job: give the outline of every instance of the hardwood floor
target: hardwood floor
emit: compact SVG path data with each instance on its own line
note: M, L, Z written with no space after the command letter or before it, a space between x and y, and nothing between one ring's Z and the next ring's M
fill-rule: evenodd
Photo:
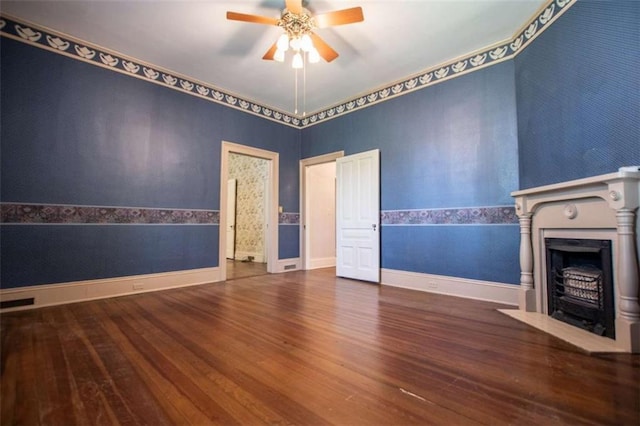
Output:
M243 278L253 277L267 274L267 263L247 262L226 259L226 267L227 281Z
M497 312L501 305L406 290L335 278L331 269L262 276L206 285L6 314L1 316L1 421L2 425L177 424L302 424L383 425L414 424L515 424L519 425L582 424L640 425L640 356L627 354L590 356L557 339Z

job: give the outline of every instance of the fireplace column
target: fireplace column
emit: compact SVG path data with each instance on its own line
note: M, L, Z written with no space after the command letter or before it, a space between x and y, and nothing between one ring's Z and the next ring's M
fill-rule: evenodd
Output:
M634 212L628 209L619 209L616 215L618 224L617 229L619 245L618 266L619 277L620 307L620 316L629 320L640 320L640 306L638 303L638 289L639 285L638 264L634 247L634 234L633 229L635 221L635 216Z
M522 204L516 203L516 210L519 217L521 239L520 244L520 267L521 271L519 301L519 309L531 312L536 312L536 297L534 289L533 266L533 256L531 234L532 214L528 212L522 212Z
M635 226L636 228L636 211L639 205L640 192L637 186L635 188L618 181L609 182L609 206L616 210L617 232L618 239L616 272L618 275L616 281L618 294L618 313L616 317L616 326L617 340L625 347L636 353L640 352L640 287L639 266Z

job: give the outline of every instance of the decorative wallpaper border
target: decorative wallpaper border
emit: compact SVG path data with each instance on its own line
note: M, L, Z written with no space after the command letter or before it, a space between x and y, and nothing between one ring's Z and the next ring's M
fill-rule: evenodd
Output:
M301 127L306 127L322 122L340 115L370 106L438 83L453 78L505 61L514 57L576 2L578 0L550 0L542 12L536 15L510 40L503 43L431 68L402 81L390 85L378 90L313 114L301 120Z
M234 108L294 127L300 127L301 123L300 119L292 115L241 98L214 86L206 84L196 80L126 56L116 52L75 38L71 36L41 27L4 14L0 14L0 35L95 65L141 79Z
M66 205L59 205L16 203L1 203L1 223L6 224L184 224L219 225L219 212L214 210L164 209L120 207L105 207Z
M279 224L282 225L299 225L300 223L300 213L290 212L282 212L284 213L279 213Z
M535 15L512 39L500 44L440 65L383 88L339 104L304 117L295 116L239 97L218 88L149 64L130 58L118 53L33 24L0 14L0 35L86 62L177 90L297 128L304 128L438 83L509 59L515 56L578 0L550 0L540 13Z
M383 211L381 214L381 221L382 225L457 225L518 224L518 218L515 211L515 207L511 206L495 206L493 207L451 208L439 209L425 209L395 210Z
M215 210L149 208L125 207L113 207L19 203L1 203L0 208L0 223L5 224L182 224L219 225L219 211ZM496 206L486 207L430 209L390 210L381 212L381 225L427 225L454 224L458 225L483 224L518 224L518 219L513 206ZM300 214L296 212L284 212L279 214L279 225L300 225Z
M120 207L87 206L79 205L63 205L20 203L0 203L0 223L5 224L180 224L219 225L219 211L215 210ZM279 225L299 225L300 213L283 212L279 214Z

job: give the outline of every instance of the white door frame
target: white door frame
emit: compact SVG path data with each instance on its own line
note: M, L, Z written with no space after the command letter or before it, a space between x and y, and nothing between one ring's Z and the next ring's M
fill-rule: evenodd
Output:
M234 153L269 160L269 183L266 201L267 205L266 210L268 219L265 246L267 246L267 272L272 273L276 272L278 257L278 226L279 174L279 153L225 141L222 141L221 155L220 196L219 231L219 262L220 280L226 280L226 230L227 190L229 154Z
M344 151L339 151L300 160L299 164L300 188L300 217L301 221L300 226L300 257L302 269L308 269L307 249L306 226L308 219L308 213L306 207L307 186L306 177L306 167L314 165L322 164L331 162L335 162L336 159L344 156Z
M227 245L226 250L226 259L235 259L235 224L237 189L237 179L228 179L227 184L227 200L226 209L227 213L225 215L227 221L225 230L226 234L226 241ZM233 247L229 247L230 242L232 243ZM233 222L232 226L229 222Z

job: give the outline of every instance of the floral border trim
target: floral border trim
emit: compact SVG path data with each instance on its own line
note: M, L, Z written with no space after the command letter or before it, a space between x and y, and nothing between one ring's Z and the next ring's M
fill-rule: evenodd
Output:
M1 203L0 208L0 223L5 224L186 224L219 225L219 211L214 210L171 209L151 208L83 206L75 205L60 205L17 203ZM381 224L386 225L414 225L465 224L518 224L518 219L513 206L498 206L496 207L483 207L440 209L389 210L381 212ZM300 214L295 212L284 212L279 214L279 225L300 225Z
M381 214L381 223L384 225L454 225L519 224L515 211L515 207L509 206L496 206L494 207L484 207L437 209L403 210L395 210L383 211Z
M297 117L241 98L218 88L149 64L129 58L119 53L79 40L67 35L43 28L35 24L23 22L19 19L0 14L0 35L32 45L105 68L196 96L294 127L300 127L302 121Z
M219 212L214 210L164 209L117 207L99 207L87 206L4 203L0 206L1 216L0 223L7 224L151 224L188 224L215 225L219 224Z
M458 76L505 61L515 56L520 52L562 14L572 6L577 0L550 0L540 14L535 16L528 24L511 39L501 44L455 60L450 62L446 62L433 68L422 72L407 79L385 87L381 89L321 111L302 119L302 127L307 127L350 112L421 89Z
M574 4L578 0L550 0L540 13L535 15L512 39L500 44L424 71L419 74L364 95L304 117L300 117L270 108L233 95L217 88L185 77L175 75L169 71L131 59L119 54L50 30L41 29L37 25L24 23L15 18L10 18L0 14L0 35L11 38L125 74L133 76L259 116L274 121L297 128L304 128L438 83L510 59L516 55Z
M282 225L299 225L300 223L300 215L299 213L291 212L282 212L284 213L279 213L279 224Z
M0 223L5 224L182 224L219 225L219 210L175 209L119 207L84 206L80 205L61 205L18 203L1 203L0 208ZM299 225L300 213L285 212L279 214L279 225Z

